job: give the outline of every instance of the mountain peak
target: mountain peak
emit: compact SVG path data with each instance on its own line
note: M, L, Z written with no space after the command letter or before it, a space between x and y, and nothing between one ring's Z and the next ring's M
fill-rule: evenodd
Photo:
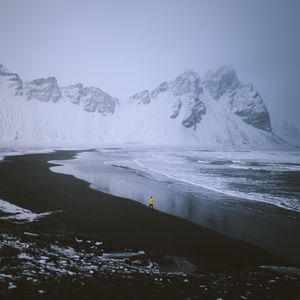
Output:
M199 74L192 69L190 69L185 71L175 79L180 79L180 80L184 79L188 79L193 81L197 80L201 79L200 78Z
M228 64L225 64L221 66L216 72L217 73L223 74L230 73L236 73L235 69L232 65Z
M232 66L228 65L224 65L215 71L209 70L211 71L207 72L205 76L203 81L206 88L214 99L218 100L226 93L230 93L237 89L241 87L241 84L238 78L235 70Z
M14 74L10 72L5 66L0 63L0 76L1 74L3 75Z
M0 72L2 73L3 72L7 72L7 70L0 62Z
M229 76L233 79L237 81L239 81L237 77L236 71L234 67L231 65L225 64L216 70L211 69L206 72L203 78L203 81L209 81L216 80L219 78Z
M25 83L25 87L26 95L28 100L35 99L45 102L50 102L48 101L56 102L61 98L61 94L60 89L58 85L57 80L55 77L49 77L45 78L42 78L33 80Z
M5 84L11 91L15 96L19 96L23 95L23 83L21 79L18 74L10 72L10 71L1 64L0 65L0 71L1 81L5 82Z

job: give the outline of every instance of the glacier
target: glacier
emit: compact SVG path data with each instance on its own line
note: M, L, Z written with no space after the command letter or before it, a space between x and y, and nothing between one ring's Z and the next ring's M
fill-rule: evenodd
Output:
M55 77L42 78L24 82L17 73L13 73L0 64L0 143L20 144L25 143L34 144L38 143L57 144L73 143L80 144L116 144L175 145L194 145L206 147L224 146L237 147L264 147L279 146L285 143L273 133L269 113L260 95L251 84L241 84L233 67L223 66L216 71L209 71L203 76L190 69L169 82L164 82L153 90L145 90L137 93L127 99L118 99L96 87L85 87L81 83L60 87Z

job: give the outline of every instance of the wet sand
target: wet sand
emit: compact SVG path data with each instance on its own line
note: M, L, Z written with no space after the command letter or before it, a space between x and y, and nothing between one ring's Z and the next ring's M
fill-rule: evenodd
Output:
M49 154L38 154L6 157L0 164L0 198L38 213L50 211L62 210L63 212L51 215L36 222L19 227L8 222L0 222L2 232L22 232L26 230L30 230L41 235L45 232L54 234L61 233L61 237L78 236L92 236L105 242L105 251L112 251L128 249L143 250L152 255L163 257L170 255L187 258L196 265L201 265L203 269L196 272L208 273L213 269L213 276L220 272L242 272L238 278L242 278L247 270L248 274L254 274L253 269L260 265L292 265L285 259L257 247L222 235L182 219L156 211L129 199L117 197L91 189L89 184L70 175L58 174L50 171L49 167L54 166L47 161L72 159L79 151L59 151ZM108 299L113 298L123 299L130 298L139 299L146 292L146 299L157 298L163 286L153 289L153 284L144 279L131 282L131 288L126 287L129 279L119 277L118 281L107 278L105 282L95 279L87 282L84 288L80 289L75 279L59 292L64 283L55 284L47 283L53 295L61 296L70 295L71 291L80 291L76 297L80 298L80 294L91 300L103 287ZM187 284L170 286L170 293L166 290L163 299L168 299L168 295L172 294L174 299L184 299L177 293L177 289L182 290L194 291L194 295L200 295L199 290L200 286L197 278L192 287ZM24 299L32 297L32 290L25 290L21 294ZM120 284L121 290L117 291L113 288L116 284ZM211 295L205 290L206 295L203 299L210 299ZM237 293L237 300L240 296L237 287L232 292ZM258 283L261 275L250 275L255 277ZM297 286L293 285L293 288L299 289L299 280ZM90 291L86 289L86 285L91 285ZM242 280L246 284L248 277ZM263 278L270 278L263 274ZM263 295L269 291L262 291ZM145 284L146 290L142 289ZM213 281L218 280L213 277Z

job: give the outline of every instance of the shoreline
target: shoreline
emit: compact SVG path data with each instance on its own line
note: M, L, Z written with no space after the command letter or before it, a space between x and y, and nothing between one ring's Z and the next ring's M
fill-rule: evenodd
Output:
M62 299L70 295L75 299L80 299L84 296L93 299L102 295L104 299L139 299L143 296L147 299L169 299L184 299L194 295L203 296L194 299L208 299L222 297L238 300L248 289L254 295L281 295L279 299L289 299L286 295L296 295L300 292L299 278L271 271L259 269L260 265L279 266L296 266L287 260L260 248L225 236L185 220L149 208L132 200L103 193L92 189L88 183L73 176L51 172L49 168L55 165L47 161L72 159L79 151L58 151L51 153L5 157L0 169L0 198L13 204L38 213L57 211L61 212L47 216L31 223L15 224L5 220L0 220L0 240L11 235L31 245L27 251L40 252L52 243L57 247L66 247L67 251L75 250L82 255L94 258L103 257L103 252L113 256L115 252L133 252L143 256L142 260L155 262L154 264L166 269L181 266L181 272L190 270L191 274L156 273L145 275L141 273L113 275L109 273L90 274L84 278L78 273L67 273L61 279L39 278L39 291L30 282L19 279L16 285L24 288L15 288L10 291L11 277L0 279L0 294L10 299L33 299L40 297L40 291L46 291L45 297L57 297ZM12 258L21 254L10 249L8 254L0 249L3 265L7 262L9 271ZM78 242L79 238L88 242L92 239L96 243L103 243L102 251L91 250L90 244L86 249ZM257 288L258 284L268 286L267 290ZM70 258L69 264L73 263L75 268L78 263ZM19 271L14 271L16 276L20 276ZM121 289L113 289L117 285ZM44 259L35 259L39 262ZM247 286L251 282L251 287Z
M239 257L246 257L256 263L266 264L275 262L277 258L279 262L285 262L276 255L271 255L267 251L240 241L227 237L183 219L155 210L151 211L145 206L138 203L133 200L114 196L91 189L88 183L69 175L59 174L51 172L48 168L56 165L47 161L72 159L79 151L58 151L50 154L32 154L6 157L0 171L1 189L1 196L4 200L37 212L64 210L65 212L39 221L39 226L46 226L55 230L66 227L68 231L100 235L109 240L115 248L126 248L169 251L183 255L209 258L226 259L233 259ZM15 168L10 172L14 180L19 183L18 190L13 191L13 182L8 170ZM178 237L185 239L180 241ZM37 184L40 180L41 184Z
M242 199L232 199L205 189L192 192L176 187L177 183L170 182L165 178L157 179L133 168L119 167L108 162L124 158L122 151L119 155L96 151L96 156L92 153L86 155L83 153L74 160L58 161L49 161L61 165L57 167L50 167L51 171L62 174L68 174L89 183L91 188L116 196L129 198L148 207L148 197L152 194L156 200L155 207L159 211L185 219L195 224L212 230L226 236L258 246L282 256L292 261L296 264L300 264L300 242L293 238L298 235L299 229L300 214L296 212L279 208L275 205L258 201L249 201Z

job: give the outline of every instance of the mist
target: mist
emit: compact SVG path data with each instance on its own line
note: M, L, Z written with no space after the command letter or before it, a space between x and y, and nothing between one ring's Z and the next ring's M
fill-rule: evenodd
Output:
M80 82L88 86L97 86L116 97L124 99L141 90L154 88L162 82L171 80L187 69L193 69L201 75L209 69L215 69L226 63L234 66L242 82L252 82L259 91L270 112L273 123L288 119L300 127L299 115L300 107L299 97L300 41L299 33L300 23L300 1L170 1L105 1L46 1L30 0L26 1L0 0L0 33L1 39L0 62L27 80L41 77L56 76L60 85L65 85Z

